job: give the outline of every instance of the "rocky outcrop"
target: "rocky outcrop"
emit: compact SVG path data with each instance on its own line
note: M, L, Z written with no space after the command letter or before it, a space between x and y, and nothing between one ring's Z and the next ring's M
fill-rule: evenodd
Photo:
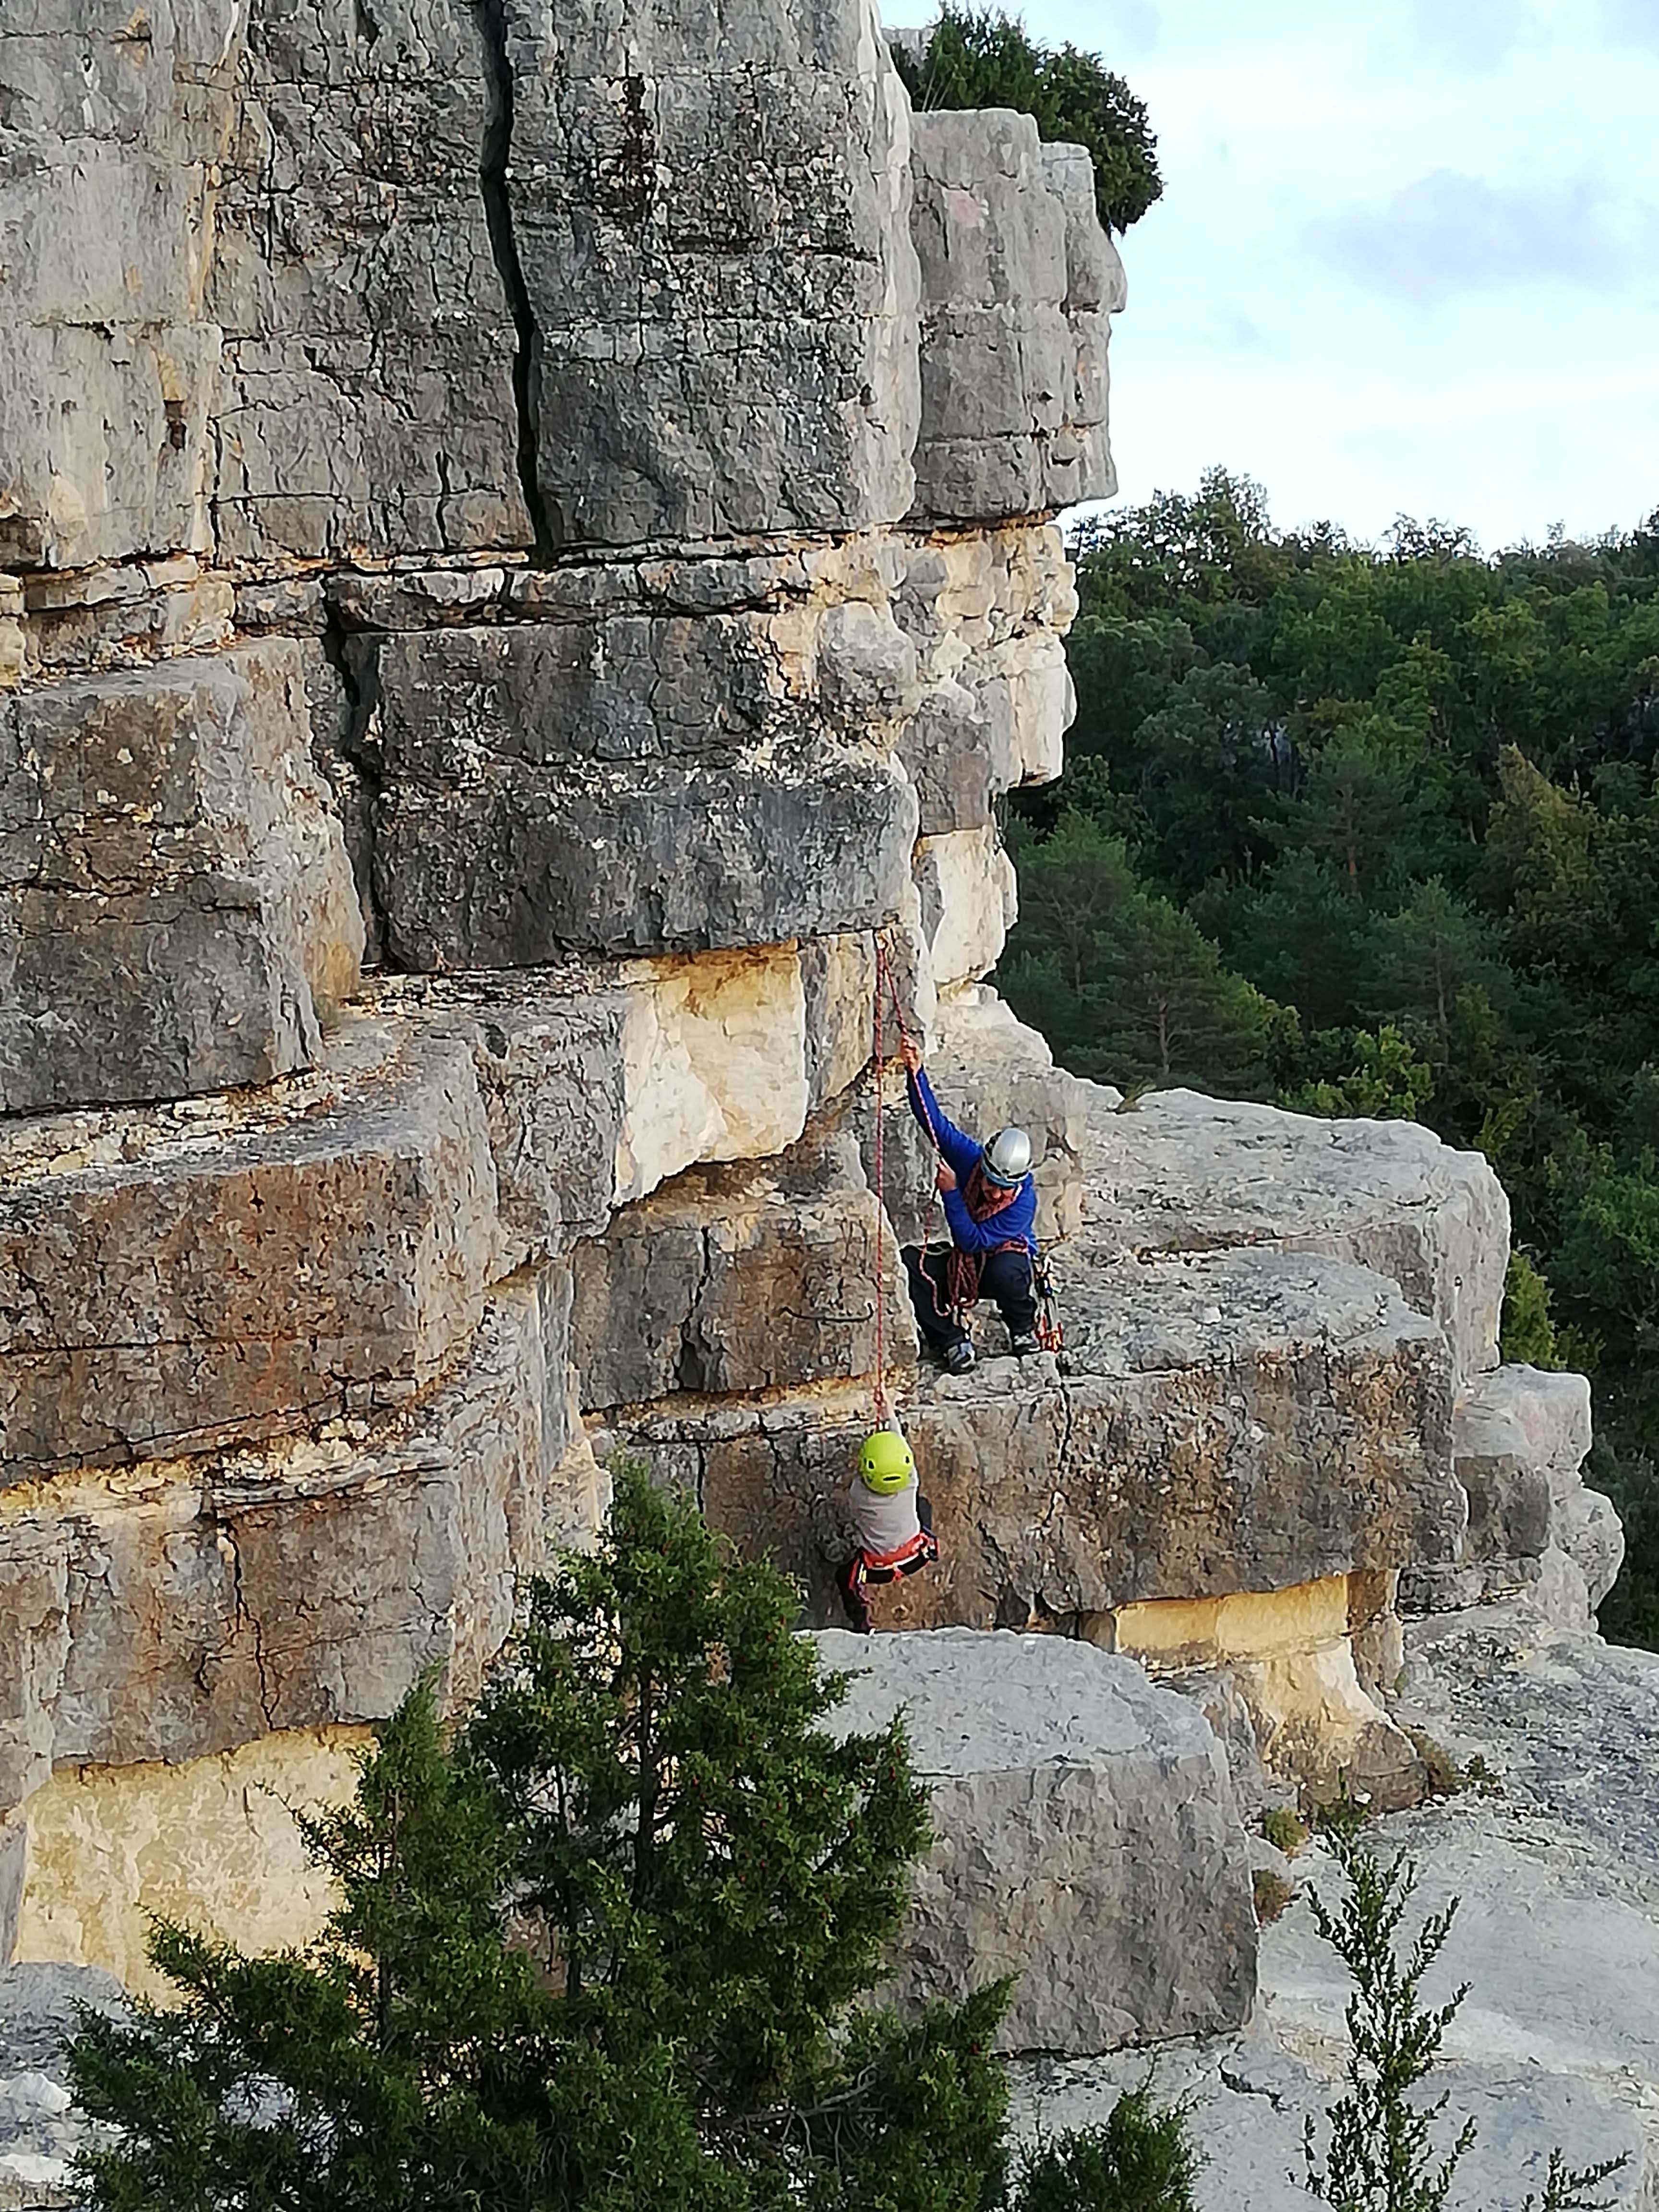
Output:
M915 1352L892 1237L863 1156L875 997L920 1032L998 958L1014 902L995 807L1013 785L1056 773L1070 698L1060 638L1075 605L1052 507L1105 488L1103 241L1077 167L1012 117L957 134L951 191L976 194L974 330L951 326L937 254L926 309L916 242L941 207L869 0L757 0L736 17L670 6L621 41L602 9L546 22L526 7L252 7L131 23L46 3L0 34L0 91L16 152L0 195L15 265L0 380L0 1814L19 1942L136 1970L144 1910L198 1887L204 1914L248 1923L258 1881L294 1891L281 1821L211 1837L259 1777L306 1794L428 1667L463 1698L507 1630L515 1578L598 1520L605 1482L582 1421L675 1397L734 1403L863 1389ZM968 423L933 405L919 489L924 360L934 344L1024 350L997 434L1017 464L975 486ZM1042 201L1035 246L1007 148Z
M1486 1165L1405 1126L1322 1122L1178 1094L1123 1102L1065 1074L987 987L1018 902L998 821L1006 793L1058 774L1072 698L1060 641L1077 605L1054 509L1109 490L1105 347L1123 271L1096 220L1087 160L1012 114L910 116L869 0L662 6L620 33L611 11L419 0L118 14L44 0L0 33L10 313L0 341L0 1916L24 1954L100 1960L133 1978L151 1908L288 1942L314 1911L283 1804L343 1787L353 1747L428 1668L464 1698L508 1630L516 1579L597 1523L613 1449L637 1446L741 1542L799 1573L814 1622L835 1617L813 1513L881 1405L894 1401L920 1455L945 1550L938 1570L880 1597L884 1623L945 1632L877 1644L948 1726L962 1680L1018 1664L1024 1703L987 1680L979 1745L929 1752L948 1814L909 1972L950 1984L1012 1930L1029 1972L1013 2038L1067 2050L1221 2027L1249 2002L1249 1942L1216 1729L1247 1794L1359 1773L1381 1802L1413 1793L1416 1756L1380 1702L1400 1669L1401 1611L1523 1585L1581 1618L1613 1565L1614 1534L1577 1477L1583 1406L1568 1384L1497 1370L1507 1210ZM1067 1330L1063 1355L1014 1364L991 1322L972 1377L921 1376L896 1249L933 1228L931 1151L903 1108L893 1060L901 1027L926 1040L946 1105L969 1127L1028 1126ZM1068 1871L968 1897L975 1856L1017 1859L1012 1787ZM1122 1881L1141 1867L1157 1942L1139 1951Z
M930 1787L935 1840L916 1877L894 1994L908 2005L951 1996L1006 1974L1016 1983L1000 2034L1006 2048L1073 2054L1236 2026L1248 2015L1254 1996L1255 1931L1248 1870L1224 1760L1213 1735L1189 1703L1150 1685L1139 1668L1085 1646L1042 1636L982 1636L960 1630L903 1638L824 1632L816 1638L823 1662L852 1675L848 1699L834 1717L838 1729L878 1729L902 1709L916 1768Z
M1422 1992L1425 2003L1443 2004L1464 1981L1470 1992L1449 2028L1437 2087L1449 2100L1436 2138L1447 2145L1467 2118L1480 2131L1453 2200L1516 2211L1541 2199L1552 2147L1577 2167L1625 2158L1597 2196L1625 2210L1650 2204L1659 2177L1659 1845L1652 1819L1651 1775L1659 1745L1659 1659L1554 1626L1530 1595L1430 1620L1410 1629L1401 1717L1434 1736L1451 1771L1480 1757L1482 1778L1462 1793L1380 1823L1372 1839L1381 1852L1406 1851L1418 1873L1406 1930L1456 1900L1452 1937ZM1206 2158L1195 2197L1204 2212L1291 2212L1317 2201L1297 2185L1303 2126L1328 2111L1346 2051L1346 1977L1315 1932L1304 1892L1337 1890L1335 1867L1319 1847L1276 1868L1298 1893L1284 1917L1261 1934L1259 2013L1243 2036L1198 2039L1159 2053L1158 2094L1188 2099L1192 2130ZM1144 2056L1020 2069L1016 2083L1016 2119L1052 2130L1103 2118L1121 2090L1145 2077Z
M1468 1523L1455 1563L1415 1563L1403 1581L1402 1595L1414 1611L1454 1610L1524 1589L1563 1627L1583 1630L1616 1579L1623 1556L1623 1535L1610 1501L1583 1484L1581 1471L1591 1444L1590 1389L1583 1376L1511 1364L1482 1376L1458 1408L1454 1440L1457 1475L1469 1501Z

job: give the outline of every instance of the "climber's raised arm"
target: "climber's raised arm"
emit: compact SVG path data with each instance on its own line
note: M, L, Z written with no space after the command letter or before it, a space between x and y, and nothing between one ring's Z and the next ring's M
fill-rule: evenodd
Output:
M949 1120L938 1102L923 1066L921 1049L914 1040L906 1036L901 1042L901 1057L907 1071L907 1090L912 1114L931 1136L940 1154L959 1180L969 1175L981 1158L981 1146Z

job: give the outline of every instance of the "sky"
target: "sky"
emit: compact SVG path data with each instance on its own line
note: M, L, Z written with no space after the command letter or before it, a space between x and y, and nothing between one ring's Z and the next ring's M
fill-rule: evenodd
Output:
M1112 333L1112 435L1122 500L1194 487L1204 467L1218 463L1262 482L1280 526L1330 519L1359 538L1378 538L1400 514L1468 526L1486 547L1633 526L1659 504L1659 0L1023 0L1029 31L1099 52L1146 102L1158 141L1165 196L1121 240L1130 298ZM889 23L925 21L931 7L885 0Z

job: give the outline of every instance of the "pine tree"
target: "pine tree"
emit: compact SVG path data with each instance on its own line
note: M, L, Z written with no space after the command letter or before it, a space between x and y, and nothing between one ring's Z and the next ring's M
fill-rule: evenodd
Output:
M768 1565L740 1563L685 1500L623 1467L602 1542L532 1589L523 1629L471 1717L450 1736L424 1684L380 1731L350 1805L303 1824L311 1856L335 1877L338 1905L311 1948L257 1959L173 1925L157 1929L153 1950L182 2001L85 2021L71 2069L83 2108L119 2132L86 2154L83 2179L102 2212L993 2212L1006 2203L1005 2085L992 2045L1007 1990L999 1984L909 2020L858 2003L880 1976L927 1823L900 1726L837 1739L823 1726L844 1692L793 1631L799 1593Z

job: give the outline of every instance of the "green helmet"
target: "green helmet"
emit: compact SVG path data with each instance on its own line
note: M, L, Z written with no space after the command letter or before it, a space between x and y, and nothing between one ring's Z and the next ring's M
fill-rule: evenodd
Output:
M874 1431L865 1439L859 1457L859 1476L868 1489L881 1495L894 1495L904 1490L915 1477L915 1467L911 1448L902 1436L889 1428Z

